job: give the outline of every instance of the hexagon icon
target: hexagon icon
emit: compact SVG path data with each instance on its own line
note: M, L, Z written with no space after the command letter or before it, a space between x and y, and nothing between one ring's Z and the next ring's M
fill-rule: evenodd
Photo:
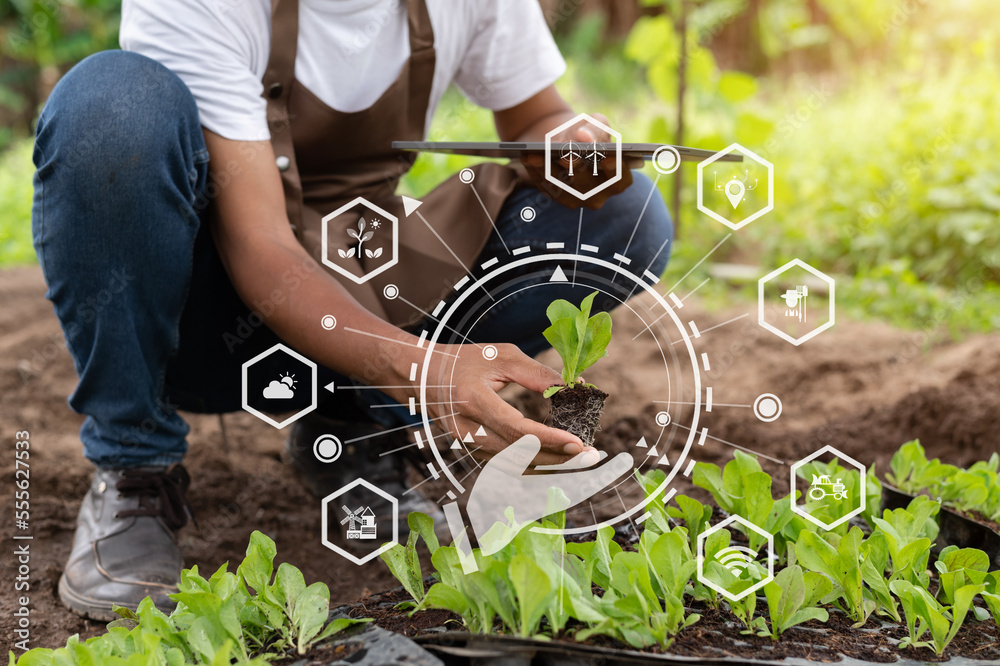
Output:
M794 512L821 528L827 530L832 530L865 510L867 485L866 480L866 467L854 459L831 446L827 445L805 458L795 463L790 467L791 479L790 501ZM859 470L860 476L859 488L856 493L859 497L858 506L829 523L814 516L808 511L806 506L799 506L795 497L797 482L797 469L827 453ZM850 490L839 478L831 478L826 475L815 475L808 489L803 492L803 497L817 502L831 496L836 501L848 500L853 505L856 499L848 497Z
M323 498L321 505L321 541L324 546L360 566L380 555L398 543L398 499L362 478L359 478ZM349 506L336 500L359 486L386 501L391 508L392 520L392 539L379 547L359 557L333 542L329 537L330 528L338 529L346 524L347 539L351 539L354 532L359 540L370 539L375 543L384 538L375 532L375 528L370 526L365 522L370 516L372 521L375 519L369 505L362 505L355 509L353 505ZM365 529L371 529L371 533L366 533Z
M737 230L773 210L773 164L737 143L734 143L699 163L697 169L697 207L702 212L733 230ZM744 202L746 192L756 188L749 181L750 175L749 168L745 169L746 179L739 179L734 176L731 180L724 179L721 189L717 181L717 175L713 170L713 188L724 191L725 197L719 206L723 208L728 205L732 208L731 216L739 212L741 217L736 221L732 221L705 204L703 183L705 168L717 162L726 156L735 152L739 153L766 170L767 190L767 204L754 212L748 212L748 203L741 212L738 205ZM760 178L756 178L753 183L758 183Z
M767 532L738 515L731 515L730 517L705 531L699 535L697 542L696 560L697 564L697 580L732 601L738 601L761 588L774 579L774 554L773 535ZM768 575L753 585L737 594L733 594L704 575L704 547L707 537L716 532L729 526L732 522L737 522L744 527L753 531L767 540L767 567ZM724 549L716 555L717 560L728 549ZM727 561L733 556L726 556ZM749 551L748 547L742 550ZM750 561L743 557L745 562ZM735 548L732 555L736 554Z
M586 113L581 113L547 133L545 137L545 177L548 182L583 201L617 182L622 179L622 153L621 134ZM581 191L556 177L552 174L553 152L553 138L564 131L582 123L586 123L608 134L613 140L615 145L616 170L614 175L607 180L586 191ZM596 168L595 162L608 156L598 151L595 144L592 149L589 144L571 141L556 142L555 148L560 151L560 159L569 155L571 172L574 164L584 163L579 168L591 168L586 166L589 152L591 165Z
M242 364L242 408L275 428L281 429L317 408L317 364L283 344L279 343ZM280 421L270 415L269 411L276 413L292 411L291 415ZM304 375L308 375L308 391L303 394L301 384L307 380ZM302 407L296 407L303 404L305 396L309 398L309 405Z
M398 218L363 197L357 197L322 218L322 263L357 284L361 284L391 268L398 262ZM335 219L360 206L367 208L370 215L362 214L357 221L352 221L347 226L331 224ZM366 261L366 266L361 265L360 260ZM337 226L332 232L330 226Z
M835 282L833 278L796 258L758 280L758 312L759 324L779 337L797 346L832 327L835 322ZM796 269L799 275L792 274L786 290L771 288L768 283L778 284L775 279ZM809 305L820 297L820 306ZM825 287L826 295L816 287ZM827 301L826 308L821 304L824 297Z

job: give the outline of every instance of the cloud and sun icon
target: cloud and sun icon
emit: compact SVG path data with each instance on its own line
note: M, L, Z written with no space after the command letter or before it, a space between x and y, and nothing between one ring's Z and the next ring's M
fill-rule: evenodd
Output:
M284 376L280 376L278 380L272 380L263 391L263 397L266 399L285 399L294 397L294 389L296 382L293 374L286 372Z

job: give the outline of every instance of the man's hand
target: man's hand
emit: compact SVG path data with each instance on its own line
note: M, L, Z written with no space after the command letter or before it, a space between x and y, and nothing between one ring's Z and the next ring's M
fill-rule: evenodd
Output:
M594 143L612 142L609 134L588 123L580 123L553 137L551 141L552 175L581 192L585 192L610 179L621 169L622 178L607 188L586 199L582 200L549 182L545 176L545 156L541 154L529 154L522 157L521 161L535 186L559 203L571 208L599 209L610 197L623 191L632 184L631 169L642 167L642 160L625 158L621 166L614 154L605 154L602 159L597 159L597 176L594 175L594 157L590 156ZM503 141L544 141L545 133L576 116L554 87L550 86L517 106L494 113L498 133ZM596 113L591 116L610 127L606 116ZM568 149L571 142L573 150Z
M475 433L481 425L488 436L475 438L476 458L488 459L525 435L533 435L541 441L541 451L534 460L534 464L555 464L564 462L583 451L596 451L591 447L584 447L579 438L565 431L549 427L525 417L496 393L512 382L539 394L550 386L562 383L556 371L528 357L513 344L495 344L497 357L488 361L482 354L482 344L437 345L428 377L427 399L423 407L429 417L452 438L462 439L467 432ZM414 396L419 389L415 385L411 391Z

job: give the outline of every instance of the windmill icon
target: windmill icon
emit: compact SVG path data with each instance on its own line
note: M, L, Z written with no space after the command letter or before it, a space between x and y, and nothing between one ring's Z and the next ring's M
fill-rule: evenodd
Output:
M568 176L573 177L574 175L574 164L584 158L583 154L577 151L578 144L572 140L563 145L562 151L560 156L561 160L567 163L568 167Z
M599 150L597 141L595 139L589 151L585 156L586 159L591 162L593 166L592 175L596 177L598 174L598 164L605 159L606 155L603 151Z
M348 524L347 539L376 539L377 529L375 522L375 515L369 506L360 507L354 511L350 510L345 504L341 507L347 515L340 523L341 525Z

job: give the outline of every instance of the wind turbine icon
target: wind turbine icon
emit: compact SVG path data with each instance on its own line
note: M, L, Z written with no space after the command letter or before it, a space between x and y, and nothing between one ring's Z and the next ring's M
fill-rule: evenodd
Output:
M604 159L605 159L605 155L602 151L598 150L598 145L596 139L592 143L592 148L586 157L592 162L593 166L592 175L596 177L598 174L598 163Z
M583 155L579 152L577 152L577 143L573 141L569 141L563 145L563 149L560 156L561 160L566 161L568 165L568 175L572 178L574 175L574 165L578 160L583 159Z

